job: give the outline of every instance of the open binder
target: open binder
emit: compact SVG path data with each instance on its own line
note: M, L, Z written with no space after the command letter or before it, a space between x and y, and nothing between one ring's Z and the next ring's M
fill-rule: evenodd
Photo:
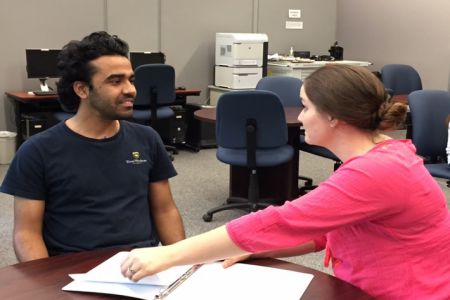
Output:
M189 299L204 300L215 299L221 300L230 299L268 299L298 300L302 295L313 278L312 274L239 263L225 269L217 262L200 265L175 267L151 276L145 277L137 283L123 277L120 271L120 264L127 256L129 252L120 252L88 272L84 274L69 274L73 281L61 289L65 291L71 291L101 293L120 295L142 299L164 299L168 300Z

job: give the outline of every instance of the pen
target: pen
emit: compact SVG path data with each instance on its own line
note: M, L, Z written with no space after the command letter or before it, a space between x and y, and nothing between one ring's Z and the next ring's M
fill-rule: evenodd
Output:
M156 295L154 299L157 300L163 299L166 297L191 276L194 273L203 265L201 264L197 264L199 265L194 265L190 268L184 273L176 280L166 288L160 291L158 295Z

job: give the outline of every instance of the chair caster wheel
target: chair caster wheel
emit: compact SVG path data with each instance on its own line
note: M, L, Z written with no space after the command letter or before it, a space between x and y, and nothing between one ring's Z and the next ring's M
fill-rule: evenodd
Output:
M210 222L212 219L212 214L208 213L207 213L203 215L203 220L206 222Z

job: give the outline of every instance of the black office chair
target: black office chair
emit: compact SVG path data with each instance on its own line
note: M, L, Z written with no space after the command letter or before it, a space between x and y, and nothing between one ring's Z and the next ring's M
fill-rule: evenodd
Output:
M261 79L257 84L256 89L259 90L266 90L271 91L277 94L282 102L283 106L287 106L302 107L302 104L300 100L300 90L303 83L301 79L289 76L269 76ZM334 167L335 171L342 163L339 158L326 148L306 143L303 131L301 131L299 145L299 150L325 158L333 160L335 162ZM303 194L310 190L314 189L316 187L313 183L313 179L309 177L299 175L298 178L304 181L304 185L300 187L300 193Z
M447 163L447 157L446 150L448 135L448 125L446 121L450 113L450 93L446 91L434 90L422 90L420 91L415 91L409 94L408 99L410 108L412 125L412 141L417 149L417 154L423 157L425 166L433 177L448 179L447 186L450 187L450 167Z
M174 103L176 98L175 81L175 72L172 66L165 64L147 64L136 67L135 74L135 85L137 93L133 109L133 120L139 123L147 125L154 126L158 120L174 117L175 114L170 105ZM166 145L166 149L174 154L178 153L177 147Z
M210 222L214 213L230 209L243 209L247 211L254 211L269 206L273 199L260 199L259 191L258 168L278 166L290 160L293 156L293 148L288 143L288 134L284 111L278 96L274 93L267 91L255 91L238 91L226 93L220 96L216 110L217 116L216 125L217 157L222 162L235 166L247 167L249 171L248 198L234 197L229 197L225 204L209 210L203 217L204 222Z

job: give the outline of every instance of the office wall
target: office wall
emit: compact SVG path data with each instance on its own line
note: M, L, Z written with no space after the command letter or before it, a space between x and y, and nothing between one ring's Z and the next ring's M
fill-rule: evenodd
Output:
M191 101L205 103L208 97L208 84L213 84L215 52L215 32L252 32L253 0L237 0L219 1L197 0L184 1L172 0L163 0L161 10L161 49L166 55L168 63L174 66L177 74L177 86L196 87L202 90L202 97L192 97Z
M269 38L269 52L274 53L287 54L291 46L296 50L306 50L311 52L311 55L329 55L328 48L335 42L336 34L336 0L288 0L284 1L260 0L258 10L258 32L262 32L268 34ZM294 21L303 21L303 30L291 29L285 29L285 23L287 20ZM288 19L288 9L301 9L301 19Z
M1 0L0 5L0 33L3 38L0 66L0 130L15 130L12 106L10 102L4 95L4 91L31 90L38 89L38 80L26 79L25 64L25 48L60 48L71 39L79 39L92 31L106 30L123 38L129 42L131 50L164 51L168 62L176 68L176 85L201 89L201 97L191 97L188 101L206 103L208 96L208 85L213 84L213 75L215 32L263 32L268 34L270 52L286 53L291 46L299 50L309 50L318 54L326 54L330 44L334 41L336 18L336 0L240 0L221 1L217 0L78 0L42 0L38 1L16 0ZM289 30L284 28L289 8L302 9L303 30Z
M106 13L106 30L117 35L125 40L129 43L131 51L159 51L159 36L160 32L159 23L159 0L108 0L105 1Z
M205 103L208 97L208 85L213 84L214 70L215 32L260 32L268 34L270 51L284 53L292 46L296 49L312 50L313 53L326 54L329 47L335 38L336 10L336 0L301 1L295 0L285 0L276 2L269 0L231 0L227 1L195 0L186 1L178 0L151 1L139 0L132 1L134 7L130 7L127 2L116 0L107 0L108 11L115 11L115 14L107 13L108 30L124 37L130 44L130 48L139 50L135 43L143 43L159 34L159 40L153 40L147 43L148 47L142 50L160 50L166 54L167 62L175 67L177 86L193 87L201 89L201 97L193 97L188 100L192 102ZM288 18L288 8L302 9L303 14L301 19L305 25L305 30L289 30L284 28L285 22ZM149 11L147 21L136 21L132 15L141 6L143 11ZM142 30L129 32L127 23ZM159 9L159 25L155 20ZM322 18L315 17L320 12Z
M5 91L37 90L40 82L36 79L27 79L25 68L25 48L54 48L59 49L71 39L76 39L83 36L92 31L103 29L105 25L104 10L104 0L42 0L38 1L18 0L2 0L0 4L0 35L2 39L2 52L0 60L0 130L15 130L13 108L8 98L3 95Z
M427 1L419 0L380 0L376 1L364 0L337 0L337 38L344 48L344 57L366 60L374 62L373 69L380 69L384 64L397 63L409 64L417 69L421 76L424 88L450 90L450 2L446 0L431 0Z

